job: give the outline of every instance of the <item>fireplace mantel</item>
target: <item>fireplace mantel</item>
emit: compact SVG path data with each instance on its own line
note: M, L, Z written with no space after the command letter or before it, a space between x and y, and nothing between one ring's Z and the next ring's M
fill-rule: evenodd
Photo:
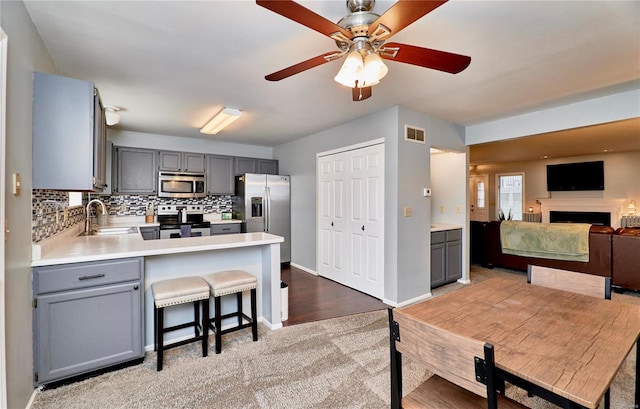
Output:
M545 199L538 199L541 204L542 223L549 223L550 217L550 211L596 212L606 212L611 214L611 224L614 229L620 227L620 222L622 214L622 207L625 199L580 198L549 198Z

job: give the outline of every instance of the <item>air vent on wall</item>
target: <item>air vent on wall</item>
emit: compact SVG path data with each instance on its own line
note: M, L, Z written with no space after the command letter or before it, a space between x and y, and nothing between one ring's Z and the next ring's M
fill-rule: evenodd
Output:
M405 140L420 143L425 143L425 131L423 128L419 128L409 125L405 125Z

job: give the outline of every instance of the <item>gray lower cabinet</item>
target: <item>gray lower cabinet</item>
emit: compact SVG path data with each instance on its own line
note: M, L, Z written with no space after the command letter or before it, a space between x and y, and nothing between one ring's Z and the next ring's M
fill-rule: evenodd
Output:
M230 156L214 155L207 155L206 159L207 165L207 194L229 195L233 195L235 190L234 181L234 158Z
M156 194L157 190L157 186L156 182L158 173L156 159L158 151L149 149L114 146L113 161L112 194Z
M122 259L39 267L33 268L33 283L34 385L45 384L93 372L130 361L141 360L144 356L143 336L144 320L144 307L143 258Z
M241 231L241 223L227 223L223 224L211 224L211 230L210 234L213 235L240 233Z
M462 249L461 245L462 229L453 229L455 230L440 231L431 233L431 289L457 280L462 277Z

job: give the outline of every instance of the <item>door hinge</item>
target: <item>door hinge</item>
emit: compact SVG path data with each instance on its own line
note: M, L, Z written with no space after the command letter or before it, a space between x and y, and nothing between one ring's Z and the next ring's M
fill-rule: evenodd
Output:
M34 373L34 381L37 382L38 382L39 376L38 378L38 373L36 370Z
M37 309L38 303L37 298L34 298L33 301L33 308L36 309Z

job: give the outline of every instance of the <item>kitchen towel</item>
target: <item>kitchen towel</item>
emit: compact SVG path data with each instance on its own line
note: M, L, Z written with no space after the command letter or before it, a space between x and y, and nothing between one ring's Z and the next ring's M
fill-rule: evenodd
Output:
M191 225L187 225L189 224L185 225L181 225L180 229L180 233L182 238L189 237L191 237Z

